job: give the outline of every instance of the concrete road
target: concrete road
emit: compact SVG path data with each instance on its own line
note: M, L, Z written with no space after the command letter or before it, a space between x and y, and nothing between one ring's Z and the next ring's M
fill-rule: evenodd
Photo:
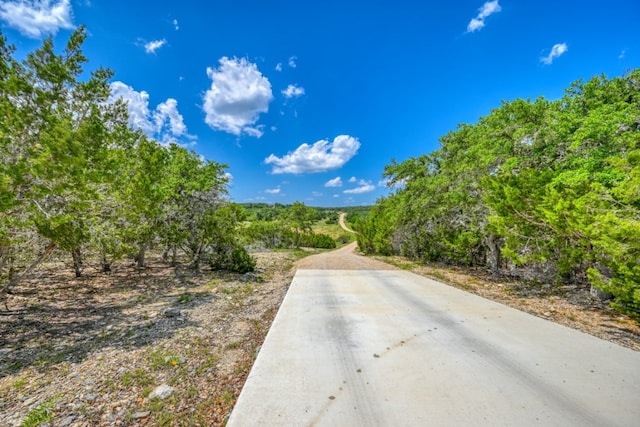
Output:
M404 271L352 270L298 270L229 420L228 426L597 426L640 426L640 353L636 352Z

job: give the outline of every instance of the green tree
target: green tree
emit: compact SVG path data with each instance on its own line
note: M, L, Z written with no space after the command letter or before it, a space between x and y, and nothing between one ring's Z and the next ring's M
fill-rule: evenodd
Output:
M80 80L86 60L80 48L87 35L84 28L80 26L70 37L62 53L56 54L51 36L46 39L40 48L30 53L21 64L6 57L10 51L3 38L0 44L3 58L1 94L4 120L1 125L2 188L11 196L2 197L2 233L13 263L19 258L26 274L57 247L72 254L76 276L82 272L82 245L88 242L87 213L98 189L109 182L104 166L110 146L117 144L116 135L128 126L126 112L121 106L108 104L110 71L102 68L93 71L87 81ZM32 239L34 244L41 240L45 246L36 257L22 256L12 249L12 236L25 235L28 229L34 229L42 239ZM12 286L25 274L10 275L8 286Z
M286 216L288 225L290 226L294 233L295 243L296 248L300 247L301 239L302 235L311 232L313 223L316 217L316 210L307 206L301 202L295 202L294 204L288 207Z
M586 282L613 294L618 304L630 310L640 311L640 191L640 120L640 69L611 80L603 76L573 83L561 100L551 102L544 100L506 102L473 125L462 125L440 139L441 147L433 153L386 166L385 175L392 185L400 185L395 193L377 202L369 219L358 226L360 247L367 252L398 253L418 259L468 265L486 265L495 275L507 268L510 273L529 279Z

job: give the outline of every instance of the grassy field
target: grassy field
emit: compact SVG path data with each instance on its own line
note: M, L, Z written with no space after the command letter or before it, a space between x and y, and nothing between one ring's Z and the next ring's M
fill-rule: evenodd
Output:
M354 234L345 231L337 224L328 224L324 221L317 221L312 227L313 232L320 234L320 233L328 235L334 239L336 239L342 236L347 236L349 243L356 240L356 238Z

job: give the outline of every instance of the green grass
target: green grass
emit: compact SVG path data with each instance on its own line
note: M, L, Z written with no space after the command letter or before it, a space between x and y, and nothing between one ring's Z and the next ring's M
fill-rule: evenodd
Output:
M326 234L330 236L335 239L345 233L347 233L337 224L326 224L323 220L315 223L312 227L314 233L322 234Z
M312 231L317 234L325 234L336 240L338 247L352 242L356 240L356 235L348 232L344 230L337 224L327 224L323 221L319 221L312 226ZM339 243L342 241L343 243Z
M228 405L232 403L234 399L234 396L232 392L228 390L224 390L220 395L220 397L221 401Z
M240 286L240 285L229 288L222 289L221 292L226 295L231 295L239 293L246 294L253 292L255 288L251 285L249 284L245 284L247 285Z
M139 368L132 371L125 372L121 379L121 384L126 387L129 387L135 385L143 387L151 385L153 382L153 377L147 373L144 369Z
M168 367L174 367L181 364L181 361L179 356L171 354L164 350L156 349L151 352L148 357L149 367L153 370L157 370Z
M240 348L241 343L236 341L235 341L226 345L226 349L231 350L235 349Z
M217 364L220 359L221 358L217 355L208 355L205 359L195 370L195 375L199 375L212 368Z
M22 422L22 427L34 427L39 426L44 423L52 420L53 416L53 409L57 396L49 399L30 411L26 416Z
M177 302L183 304L192 301L193 298L191 294L187 293L184 293L180 295Z
M16 390L21 390L25 387L26 383L26 379L24 378L18 378L12 385L12 387Z

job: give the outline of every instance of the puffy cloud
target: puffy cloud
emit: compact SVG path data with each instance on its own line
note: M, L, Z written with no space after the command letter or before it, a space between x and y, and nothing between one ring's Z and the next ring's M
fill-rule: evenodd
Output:
M145 43L144 46L145 52L149 54L154 54L156 51L167 43L166 39L161 39L163 40L157 40Z
M61 0L52 4L51 0L19 0L17 1L6 1L0 2L0 20L4 21L11 27L16 29L22 34L31 38L38 38L46 34L54 34L60 29L70 29L74 28L72 21L72 13L70 0Z
M269 194L276 195L274 194L279 194L281 191L280 187L275 187L277 188L270 189L266 189L265 192Z
M123 100L127 103L129 116L129 122L132 127L140 129L148 136L164 143L177 142L179 138L183 138L194 139L194 137L188 134L186 125L184 123L183 116L179 113L176 99L170 98L156 106L153 112L149 110L149 94L145 91L138 92L131 87L120 81L111 83L111 94L108 102L114 102L119 99Z
M550 52L547 56L540 58L540 61L545 64L548 65L552 64L554 60L562 55L568 51L568 47L566 43L561 43L557 44L554 44Z
M354 176L352 176L348 181L349 183L353 183L357 182L357 178Z
M501 7L498 0L494 0L485 2L481 7L477 16L470 21L467 27L467 32L474 32L481 29L485 26L485 19L489 16L493 14L501 11Z
M175 137L180 137L186 135L187 129L182 116L177 109L177 101L172 98L168 98L165 102L161 103L157 106L153 116L156 133L165 134L169 134Z
M298 174L323 172L339 168L352 158L357 152L360 147L360 143L357 138L346 135L339 135L331 142L327 140L322 140L318 141L312 145L303 144L293 151L280 158L272 154L265 159L265 164L273 164L272 173L277 174L287 173Z
M340 176L337 177L328 181L323 185L326 187L341 187L343 184Z
M205 121L211 128L224 131L238 136L244 133L251 136L261 137L263 133L262 126L255 126L260 114L268 112L269 103L273 100L271 85L268 79L262 75L255 64L251 63L245 59L221 57L218 68L207 68L207 74L212 81L211 88L205 92L203 109L206 114Z
M129 123L132 127L141 129L146 134L151 136L154 132L154 126L152 123L149 108L149 94L145 91L136 91L131 87L120 81L116 81L110 84L111 92L109 101L114 102L121 98L128 103Z
M361 179L358 183L358 187L352 189L344 190L343 193L348 194L360 194L370 192L376 189L376 186L371 183L370 181L366 181Z
M173 19L172 23L174 27L175 30L178 31L180 29L179 24L177 20L178 19Z
M294 68L298 67L297 66L296 62L297 58L295 55L289 58L288 63L289 67Z
M275 68L275 70L279 72L282 71L282 63L278 63Z
M305 94L305 92L304 88L297 86L293 84L289 84L287 88L281 92L287 98L298 97Z

